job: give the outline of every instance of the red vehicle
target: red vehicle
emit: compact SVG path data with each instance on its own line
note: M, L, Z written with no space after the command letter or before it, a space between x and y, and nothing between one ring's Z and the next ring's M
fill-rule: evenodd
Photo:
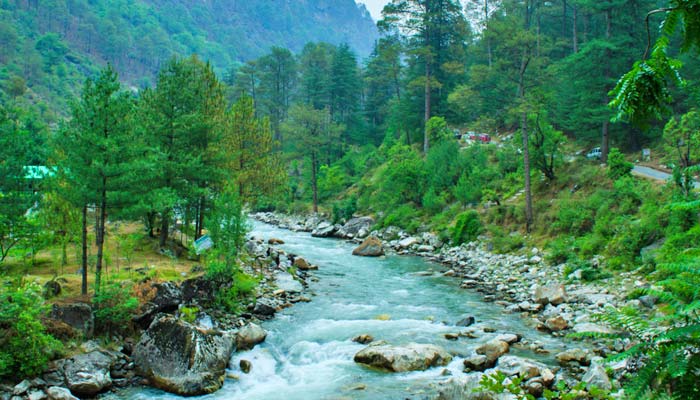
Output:
M479 134L478 136L478 140L483 143L489 143L491 142L491 138L490 135L486 134Z

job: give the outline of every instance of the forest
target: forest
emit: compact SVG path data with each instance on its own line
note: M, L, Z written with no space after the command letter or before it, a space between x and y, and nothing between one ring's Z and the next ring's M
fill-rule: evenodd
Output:
M74 346L43 320L48 307L56 301L83 299L92 304L97 334L115 342L136 334L135 317L143 308L148 282L179 281L193 264L216 287L210 307L232 315L249 314L267 279L246 267L261 261L248 253L246 215L258 212L319 216L339 226L359 216L373 216L372 231L400 231L413 236L433 233L440 242L461 248L479 242L495 254L524 254L533 248L543 249L544 262L561 268L566 279L599 286L630 275L646 283L624 294L628 302L654 297L655 308L608 307L594 317L616 331L572 333L577 339L625 342L611 360L633 360L616 387L594 388L566 384L532 394L525 378L485 377L481 385L495 393L509 393L519 398L611 398L611 391L624 398L698 398L700 390L700 289L697 175L700 155L700 3L696 0L524 0L391 0L376 25L379 33L368 56L357 50L357 40L376 39L361 21L362 38L294 43L246 41L244 47L208 39L243 35L241 18L268 10L264 7L233 11L216 25L183 2L187 18L157 13L159 2L113 2L83 8L79 3L3 2L0 10L0 277L4 283L0 290L0 378L8 382L41 375L50 361L73 353ZM134 277L131 266L155 260L166 268L143 279ZM666 183L637 176L638 166L668 172ZM197 249L203 238L212 238L214 246L202 256ZM149 24L157 26L157 34L137 41ZM62 282L63 294L48 291L58 282ZM293 40L307 42L308 34L297 34ZM187 320L190 307L177 310ZM85 32L97 26L106 32Z

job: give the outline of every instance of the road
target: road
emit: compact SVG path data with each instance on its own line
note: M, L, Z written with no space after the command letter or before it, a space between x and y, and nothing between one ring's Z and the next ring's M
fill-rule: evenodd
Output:
M649 167L641 166L634 166L631 172L635 175L647 178L664 181L668 181L672 179L672 175L668 173L654 169ZM700 188L700 183L695 180L693 187L696 188Z

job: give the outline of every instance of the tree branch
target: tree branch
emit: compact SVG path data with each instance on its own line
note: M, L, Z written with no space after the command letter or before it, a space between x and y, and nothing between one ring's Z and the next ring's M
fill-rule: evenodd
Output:
M665 8L662 8L654 10L648 12L645 18L645 23L647 35L647 46L643 55L642 60L646 60L648 55L651 48L651 36L649 24L649 20L652 15L663 12L667 12L674 11L678 9L677 7L669 7Z

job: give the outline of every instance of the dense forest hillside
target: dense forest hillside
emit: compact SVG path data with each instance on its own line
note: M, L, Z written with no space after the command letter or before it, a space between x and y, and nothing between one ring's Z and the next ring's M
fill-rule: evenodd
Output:
M123 79L139 87L150 81L160 66L174 54L185 56L195 53L212 63L216 71L221 72L236 64L262 55L272 46L280 46L299 52L307 42L321 40L337 44L348 43L359 55L368 55L378 33L368 12L351 0L327 0L319 1L297 0L229 1L218 0L205 2L190 0L120 0L105 2L78 0L64 1L52 0L46 1L25 0L0 2L0 79L5 89L9 84L22 89L18 77L41 98L60 109L63 100L86 76L95 72L95 65L112 64Z

